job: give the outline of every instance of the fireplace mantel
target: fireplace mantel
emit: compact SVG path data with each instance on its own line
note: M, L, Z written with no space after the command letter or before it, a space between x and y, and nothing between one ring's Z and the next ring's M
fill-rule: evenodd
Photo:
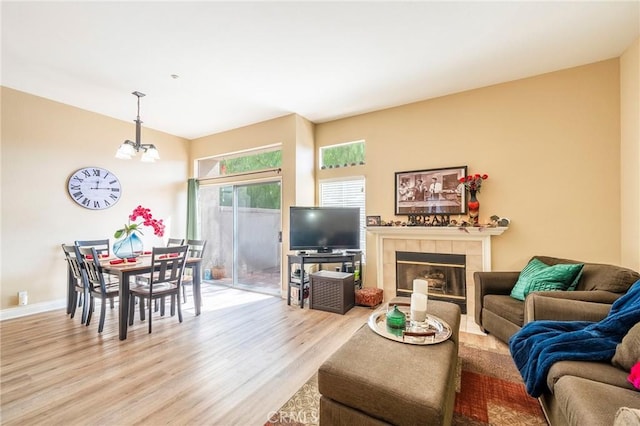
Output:
M443 237L449 239L464 239L477 240L481 237L487 237L500 235L508 229L508 227L449 227L427 226L369 226L365 229L373 234L392 237L397 236L401 236L407 238L421 238L425 236L434 237Z
M395 296L395 250L399 248L403 251L405 247L411 251L442 253L465 254L467 258L467 288L470 284L473 271L491 271L491 237L502 235L509 227L470 227L462 228L458 227L416 226L403 227L389 226L370 226L365 229L375 237L376 276L377 280L376 287L385 289L385 299ZM467 295L474 294L468 290Z

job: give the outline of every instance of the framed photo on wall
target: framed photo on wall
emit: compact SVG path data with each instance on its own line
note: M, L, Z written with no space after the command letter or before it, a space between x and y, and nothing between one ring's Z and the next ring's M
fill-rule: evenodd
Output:
M402 215L417 214L424 215L455 215L467 213L466 191L464 185L458 180L467 175L467 166L407 171L395 173L395 215Z

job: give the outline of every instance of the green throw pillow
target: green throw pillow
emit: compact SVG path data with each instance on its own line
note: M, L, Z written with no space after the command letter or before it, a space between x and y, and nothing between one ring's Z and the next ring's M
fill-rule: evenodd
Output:
M521 272L517 282L511 292L512 297L523 302L528 294L534 291L553 291L574 290L581 275L584 264L558 264L550 266L539 260L534 258L527 265Z

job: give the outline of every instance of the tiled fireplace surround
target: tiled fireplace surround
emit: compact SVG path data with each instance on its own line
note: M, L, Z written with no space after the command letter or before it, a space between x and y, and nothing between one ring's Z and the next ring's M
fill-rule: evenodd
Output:
M446 254L465 254L466 289L467 297L467 317L473 317L474 307L474 290L473 273L477 271L491 271L491 237L502 234L507 228L500 227L494 228L470 228L460 229L456 227L367 227L367 231L375 236L375 251L377 270L377 287L383 289L385 302L396 296L396 251L401 251Z

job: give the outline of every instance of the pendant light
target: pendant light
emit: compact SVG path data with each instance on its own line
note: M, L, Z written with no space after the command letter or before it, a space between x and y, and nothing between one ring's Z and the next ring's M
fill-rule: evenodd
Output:
M116 154L116 158L123 159L130 159L134 156L141 150L143 151L141 158L141 161L146 162L154 162L160 159L159 153L156 147L152 144L142 144L140 140L141 138L141 126L142 122L140 119L140 98L145 96L145 94L137 91L131 93L138 98L137 103L137 117L135 121L136 125L136 141L127 140L121 144Z

